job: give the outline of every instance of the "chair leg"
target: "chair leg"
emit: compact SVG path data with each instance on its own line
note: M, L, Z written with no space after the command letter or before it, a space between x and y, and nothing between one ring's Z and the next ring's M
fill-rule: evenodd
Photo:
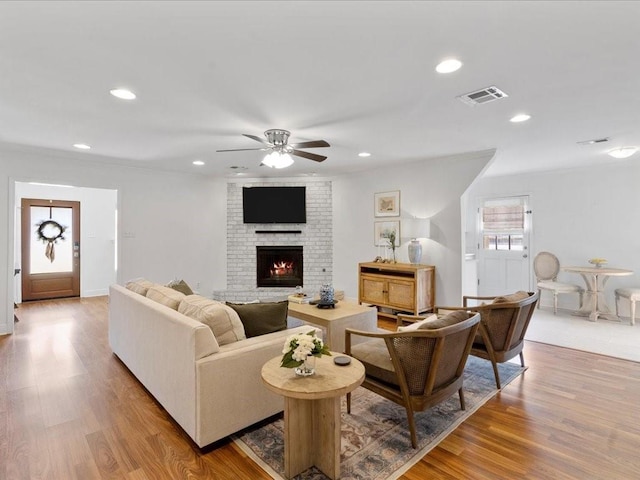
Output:
M579 295L579 308L581 308L583 303L584 296L583 292L580 292Z
M459 390L459 396L461 408L461 410L466 410L466 406L465 402L464 395L462 387Z
M619 295L616 294L615 297L615 306L616 316L619 317Z
M501 386L497 364L494 360L491 361L495 376L497 389L500 390L501 388Z
M558 296L557 292L554 292L554 299L553 297L554 305L554 315L558 314L557 313L557 310Z
M523 352L522 350L519 354L521 366L522 366L524 369L525 365L524 359Z
M347 413L350 413L351 409L351 392L347 393L346 397Z
M538 296L537 309L541 309L540 308L541 300L540 302L541 294L541 289L538 289Z
M417 447L417 436L414 418L413 412L410 408L406 408L409 426L412 446L415 450Z
M630 303L630 325L634 325L635 323L635 300L631 300Z

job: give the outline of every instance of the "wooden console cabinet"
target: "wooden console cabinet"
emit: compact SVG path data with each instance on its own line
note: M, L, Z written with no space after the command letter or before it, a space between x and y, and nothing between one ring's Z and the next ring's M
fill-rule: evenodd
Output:
M396 264L368 262L359 264L359 302L387 308L393 312L379 312L379 315L395 318L394 311L418 315L422 313L432 311L435 303L435 267L427 265L395 263Z

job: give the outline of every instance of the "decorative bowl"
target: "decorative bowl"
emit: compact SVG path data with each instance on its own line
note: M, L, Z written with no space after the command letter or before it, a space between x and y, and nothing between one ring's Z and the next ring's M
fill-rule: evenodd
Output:
M607 264L607 260L603 258L593 258L589 260L587 261L597 267L600 267L606 264Z

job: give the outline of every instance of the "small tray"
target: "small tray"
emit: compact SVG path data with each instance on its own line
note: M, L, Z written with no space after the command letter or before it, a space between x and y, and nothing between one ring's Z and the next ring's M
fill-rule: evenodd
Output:
M350 364L351 362L351 358L346 356L339 356L334 358L334 363L339 366L346 366Z

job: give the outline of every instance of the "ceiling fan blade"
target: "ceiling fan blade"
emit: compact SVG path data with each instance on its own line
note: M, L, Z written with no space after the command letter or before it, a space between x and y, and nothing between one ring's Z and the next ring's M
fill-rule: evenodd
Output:
M291 153L293 155L309 159L318 162L322 162L328 157L311 153L294 149Z
M271 149L269 148L248 148L246 149L232 149L216 150L216 152L226 152L245 151L263 151Z
M329 143L323 140L318 140L314 141L310 141L297 143L293 144L289 144L291 147L296 148L312 148L329 147L330 145Z
M257 136L248 134L241 134L246 137L247 137L264 144L269 146L272 147L273 145L266 140Z

